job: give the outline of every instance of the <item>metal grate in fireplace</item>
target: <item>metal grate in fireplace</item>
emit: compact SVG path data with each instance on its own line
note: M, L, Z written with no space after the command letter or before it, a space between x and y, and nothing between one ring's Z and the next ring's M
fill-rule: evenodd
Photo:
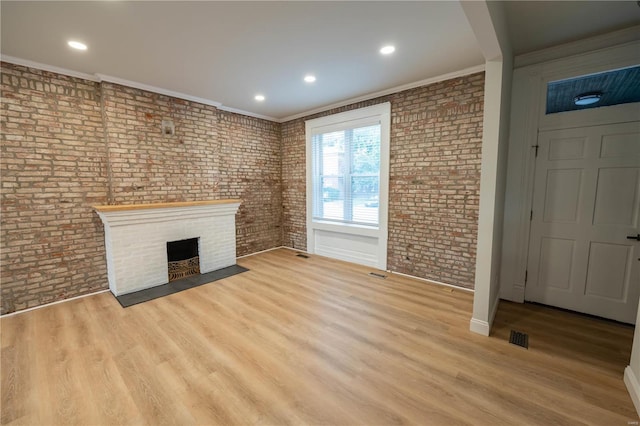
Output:
M198 238L189 239L169 242L167 242L168 272L169 283L170 282L187 277L200 274L200 268L198 246Z

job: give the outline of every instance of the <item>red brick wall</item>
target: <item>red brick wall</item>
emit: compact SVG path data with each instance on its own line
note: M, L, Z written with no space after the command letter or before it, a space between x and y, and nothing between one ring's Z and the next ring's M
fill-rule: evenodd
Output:
M244 199L237 218L237 255L241 255L282 245L306 249L305 204L305 140L303 119L279 124L218 110L212 107L108 83L101 84L2 62L1 156L2 208L0 267L2 314L107 288L102 225L91 205L230 198ZM481 133L484 74L476 74L379 98L315 115L319 116L386 101L392 102L389 250L388 265L392 270L468 287L473 287L479 187ZM173 119L177 134L167 137L161 136L160 125L162 119Z
M221 198L241 198L243 202L236 217L237 245L238 255L253 253L282 245L282 194L281 171L281 143L280 124L231 113L219 111L218 120L220 152L219 161L224 166L221 172L219 189Z
M90 205L107 203L107 163L100 104L100 88L96 83L23 67L2 64L2 103L0 119L2 204L0 262L0 278L2 305L2 314L93 291L106 288L106 266L102 224Z
M236 217L237 252L239 256L282 245L282 201L280 148L280 124L218 110L214 107L109 83L103 83L105 120L108 137L112 192L114 204L124 204L238 198L243 200ZM172 120L175 126L175 136L163 136L160 131L162 120Z
M474 285L478 213L484 86L484 74L480 73L401 92L288 122L282 124L283 154L282 162L283 190L283 244L302 249L306 249L305 158L305 120L388 101L391 102L391 115L389 234L387 263L390 270L470 288Z
M217 138L217 108L109 83L102 83L105 125L108 141L110 164L110 180L113 204L127 204L203 200L218 197L220 144ZM173 120L175 127L175 136L163 136L161 132L161 120Z
M237 216L237 254L242 255L282 245L281 135L280 124L217 110L213 107L108 83L101 84L10 64L2 62L2 156L0 172L2 176L2 221L0 254L2 314L107 288L103 227L91 205L179 201L230 198L241 198L243 202ZM174 120L175 136L161 136L162 119Z

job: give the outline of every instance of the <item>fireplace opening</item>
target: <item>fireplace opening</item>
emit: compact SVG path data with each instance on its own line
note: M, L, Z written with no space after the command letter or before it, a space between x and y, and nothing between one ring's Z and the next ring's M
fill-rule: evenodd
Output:
M190 239L168 242L167 243L168 270L169 282L190 276L200 274L199 256L198 245L199 245L198 238L192 238Z

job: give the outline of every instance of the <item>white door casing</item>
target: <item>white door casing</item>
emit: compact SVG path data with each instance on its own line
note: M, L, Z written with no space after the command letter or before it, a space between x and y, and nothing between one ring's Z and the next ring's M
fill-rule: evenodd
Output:
M640 241L626 238L640 233L640 122L632 122L540 132L538 138L539 151L536 160L532 218L525 295L526 300L547 304L629 323L635 323L640 287Z

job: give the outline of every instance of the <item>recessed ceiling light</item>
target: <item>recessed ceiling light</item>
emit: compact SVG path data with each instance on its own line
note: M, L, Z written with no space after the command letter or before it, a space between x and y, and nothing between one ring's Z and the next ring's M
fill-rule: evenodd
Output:
M590 105L599 102L602 96L602 94L598 92L587 93L581 94L575 97L574 100L575 105L581 106Z
M392 45L386 45L380 49L380 53L386 55L393 53L395 51L395 47Z
M265 96L260 94L259 94L254 97L255 100L261 102L265 100Z
M68 45L73 48L79 50L87 50L87 45L86 45L83 43L76 41L68 41Z
M312 75L307 75L304 77L304 81L308 83L312 83L316 81L316 77Z

